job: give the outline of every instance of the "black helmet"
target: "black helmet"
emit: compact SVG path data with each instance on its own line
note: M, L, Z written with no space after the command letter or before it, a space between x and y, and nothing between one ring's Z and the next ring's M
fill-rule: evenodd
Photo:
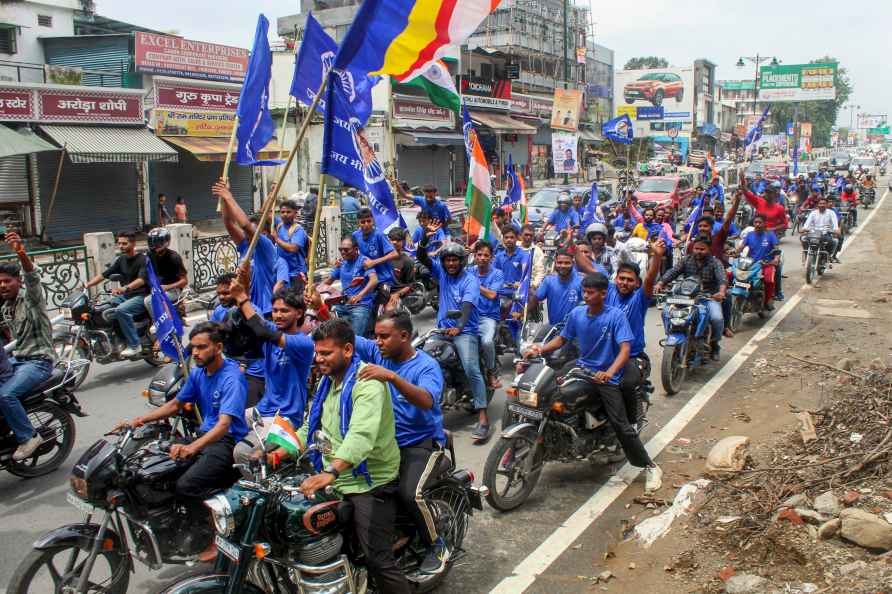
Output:
M466 264L466 253L464 248L461 244L454 242L449 242L440 250L439 257L441 262L447 257L455 257L459 258L462 267Z
M170 232L165 228L159 227L151 230L148 234L147 240L149 249L154 249L158 247L166 246L170 243L171 237Z

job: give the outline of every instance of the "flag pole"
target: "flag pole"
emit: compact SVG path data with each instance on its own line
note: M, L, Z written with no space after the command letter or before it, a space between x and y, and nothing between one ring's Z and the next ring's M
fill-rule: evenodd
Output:
M298 149L308 129L313 114L321 99L328 81L328 76L324 77L311 105L310 105L302 123L297 133L293 147L285 164L280 172L275 186L266 199L262 207L259 219L261 221L266 220L282 186L283 181L291 166L298 151ZM250 261L260 236L260 226L254 233L243 261L244 262Z
M237 135L237 131L239 120L238 116L234 116L233 125L225 159L221 178L228 183L229 177L229 171L231 163L232 153L234 152ZM222 199L218 199L217 212L222 212Z
M287 126L288 115L291 105L292 96L289 94L286 105L279 134L279 149L277 159L282 161L284 150L285 134ZM273 206L270 210L269 222L272 233L274 232L275 222L275 209ZM280 172L281 166L280 164L276 169L277 174Z
M308 263L307 282L309 286L314 287L313 279L316 265L316 256L317 252L316 248L318 239L321 217L321 212L323 208L326 188L326 181L327 175L323 173L320 180L319 196L316 202L316 207L314 215L314 222L310 244L310 252L308 255Z

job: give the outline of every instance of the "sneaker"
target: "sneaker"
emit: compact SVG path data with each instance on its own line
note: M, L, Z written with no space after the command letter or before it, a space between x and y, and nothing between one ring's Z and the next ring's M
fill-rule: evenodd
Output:
M662 485L662 479L663 473L659 466L654 465L654 466L645 468L645 492L649 493L653 493L660 489Z
M775 294L774 299L776 301L784 301L785 299L785 297L783 293L781 292L779 292Z
M26 442L21 443L15 451L12 457L14 461L22 461L32 457L34 453L44 442L44 440L40 434L36 434Z
M438 537L436 542L430 547L426 556L420 565L419 569L422 574L432 575L439 574L443 572L450 557L450 552L445 542L442 537Z
M487 440L490 434L490 426L478 423L471 435L472 439L477 443L482 443Z
M132 347L128 347L121 351L120 356L123 358L132 358L141 355L141 350L140 346Z

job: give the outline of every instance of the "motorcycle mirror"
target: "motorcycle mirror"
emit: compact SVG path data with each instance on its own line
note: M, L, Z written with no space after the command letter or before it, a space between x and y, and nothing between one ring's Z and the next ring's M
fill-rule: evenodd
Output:
M446 318L449 319L460 319L462 314L461 315L461 311L457 310L448 310L446 314Z
M314 443L318 448L320 452L326 455L331 454L333 450L333 447L329 437L324 431L319 430L314 433Z
M261 415L256 408L252 408L252 422L257 425L263 428L263 421Z

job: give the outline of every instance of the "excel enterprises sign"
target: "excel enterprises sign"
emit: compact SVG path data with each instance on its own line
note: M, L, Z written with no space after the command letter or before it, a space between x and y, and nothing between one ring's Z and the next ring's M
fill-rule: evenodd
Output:
M759 101L774 102L784 102L818 100L834 100L836 96L835 84L838 64L832 63L823 64L787 65L767 66L761 67L759 83Z

